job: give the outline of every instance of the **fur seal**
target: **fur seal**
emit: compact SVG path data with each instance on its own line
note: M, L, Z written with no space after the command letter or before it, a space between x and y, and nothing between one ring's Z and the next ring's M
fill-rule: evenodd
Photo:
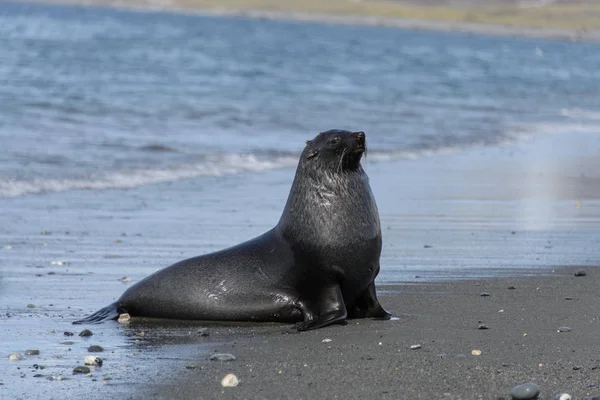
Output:
M297 330L310 330L337 323L345 324L345 319L370 317L388 319L392 316L378 303L374 280L380 269L379 261L382 244L379 216L368 178L360 164L361 157L366 150L365 132L329 130L308 141L301 155L289 196L280 220L274 228L255 238L227 249L181 261L149 276L132 286L114 303L73 324L94 323L116 318L126 312L133 316L202 320L296 322Z

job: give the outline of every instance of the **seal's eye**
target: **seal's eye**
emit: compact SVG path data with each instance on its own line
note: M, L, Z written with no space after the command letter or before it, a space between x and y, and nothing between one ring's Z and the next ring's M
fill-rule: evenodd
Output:
M336 137L335 137L329 140L329 144L331 145L335 145L339 143L341 140L342 139L338 136Z

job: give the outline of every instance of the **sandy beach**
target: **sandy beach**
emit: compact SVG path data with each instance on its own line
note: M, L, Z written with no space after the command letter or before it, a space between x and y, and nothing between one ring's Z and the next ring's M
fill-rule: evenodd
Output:
M600 8L596 4L577 1L568 4L551 2L539 6L529 2L491 1L473 5L470 1L450 2L436 1L423 5L418 2L404 1L387 2L383 1L356 2L339 0L325 3L316 1L306 2L274 2L266 0L247 1L177 0L167 2L155 0L33 0L42 3L116 8L143 11L161 11L202 15L330 24L375 26L408 30L452 32L485 35L595 42L600 41Z
M366 165L379 204L384 231L384 246L379 287L382 304L398 318L391 321L360 320L299 334L285 324L240 324L228 325L136 320L125 326L115 322L79 327L70 323L115 299L128 285L120 281L125 275L135 281L179 259L219 249L265 231L277 220L294 171L288 168L261 174L195 179L118 191L76 191L2 200L2 274L1 285L3 330L0 398L201 398L376 398L447 399L507 398L511 387L529 381L540 385L543 400L565 391L578 399L600 394L598 344L599 226L597 135L578 134L578 140L556 134L494 148L482 148L412 160L368 161ZM82 364L89 345L103 346L104 366L92 368L90 376L72 375L72 369ZM222 388L219 381L230 372L241 380L237 388ZM41 355L25 355L21 361L8 361L8 354L37 348ZM211 353L233 353L235 362L207 361ZM266 181L272 189L268 196L252 187L264 187ZM95 334L87 339L77 335L85 327ZM232 199L223 209L217 204L224 196ZM243 200L232 195L240 190L247 194ZM587 275L575 278L574 272L584 269ZM76 211L84 203L88 212ZM209 337L199 334L207 326ZM196 200L213 207L199 207ZM556 332L566 325L570 332Z

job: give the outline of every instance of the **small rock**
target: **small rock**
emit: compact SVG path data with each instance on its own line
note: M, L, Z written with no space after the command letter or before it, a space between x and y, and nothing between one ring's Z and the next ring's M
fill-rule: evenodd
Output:
M484 324L480 324L478 327L479 330L486 330L490 328L488 326Z
M573 298L571 297L565 297L565 300L573 300Z
M574 273L574 276L579 277L586 276L586 272L583 270L579 270Z
M198 368L198 366L194 364L189 364L191 365L187 365L185 368L189 370L194 370Z
M102 347L98 345L91 345L93 346L89 346L87 350L89 352L102 352L104 351L103 347Z
M74 336L74 334L75 333L66 331L65 333L64 331L64 336Z
M474 356L478 356L482 354L482 351L480 350L474 349L476 350L472 350L471 354Z
M557 332L570 332L572 329L570 327L564 326L562 326L558 328Z
M239 382L238 378L233 374L228 374L222 379L221 384L224 387L234 387L238 386Z
M562 393L555 396L554 400L572 400L572 396L570 394L564 393Z
M73 369L73 374L89 374L90 372L90 368L83 366L79 366Z
M482 297L486 297L490 296L490 293L486 292L481 292L480 295Z
M16 352L9 355L9 360L12 361L17 361L22 359L22 357L20 353Z
M416 345L412 345L411 344L410 349L413 350L421 349L422 346L419 344L414 344Z
M34 349L30 350L26 350L24 354L27 355L40 355L40 350Z
M104 361L100 358L95 356L86 356L84 359L84 364L87 365L98 366L102 366L103 362Z
M210 334L210 330L207 328L201 328L198 332L199 335L205 337L209 336Z
M120 281L123 283L131 283L132 281L133 280L129 277L125 276L120 279Z
M129 322L131 318L129 314L127 313L122 313L124 314L120 314L118 318L118 322L124 324Z
M63 266L68 264L68 262L64 261L51 261L51 265Z
M516 287L511 285L510 287L509 285L507 289L511 290L515 290L516 288Z
M524 384L518 385L511 389L510 394L513 399L522 400L532 399L536 399L540 393L540 387L534 383L529 382Z
M36 378L42 377L45 375L41 374L34 374L33 377Z
M88 329L85 329L79 333L79 336L82 337L89 337L93 335L93 332Z
M61 342L60 344L65 345L72 345L75 343L72 341L63 341L65 342Z
M36 306L35 305L30 303L31 304L27 304L27 308L35 308Z
M229 361L233 361L237 358L231 354L223 353L216 353L218 354L214 354L209 357L209 360L214 361L223 361L225 362Z
M328 338L326 338L322 340L322 343L327 343L332 342L332 339Z
M54 381L61 381L65 380L65 378L61 376L49 376L48 375L47 380Z

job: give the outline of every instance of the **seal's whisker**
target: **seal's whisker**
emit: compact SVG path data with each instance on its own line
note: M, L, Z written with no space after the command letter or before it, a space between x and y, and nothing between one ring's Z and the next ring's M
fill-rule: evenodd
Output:
M344 149L340 157L339 163L338 166L338 173L341 172L342 168L343 159L346 152L347 148L344 148Z

